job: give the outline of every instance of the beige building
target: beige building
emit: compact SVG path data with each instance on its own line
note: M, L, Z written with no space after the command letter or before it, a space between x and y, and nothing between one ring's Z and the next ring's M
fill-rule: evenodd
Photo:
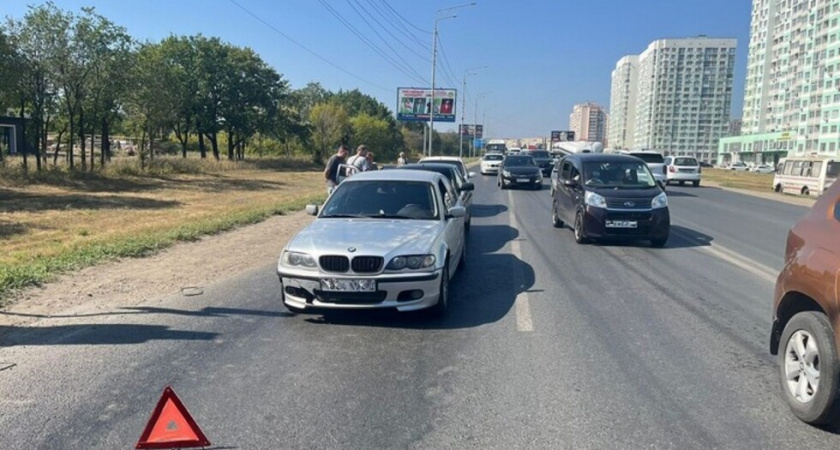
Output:
M600 106L591 102L577 104L573 107L573 111L570 115L570 122L569 129L575 132L575 139L581 141L596 141L606 144L607 139L607 112Z
M610 147L617 149L633 149L636 117L636 100L639 59L637 55L630 55L622 58L618 61L611 75L611 86L610 109L607 134Z

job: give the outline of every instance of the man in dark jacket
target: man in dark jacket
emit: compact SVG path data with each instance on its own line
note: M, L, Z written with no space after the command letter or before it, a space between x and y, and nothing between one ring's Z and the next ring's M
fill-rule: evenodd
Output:
M344 163L348 153L347 146L341 145L335 154L330 157L326 165L324 173L327 193L328 196L332 194L339 181L340 170L341 170L340 166Z

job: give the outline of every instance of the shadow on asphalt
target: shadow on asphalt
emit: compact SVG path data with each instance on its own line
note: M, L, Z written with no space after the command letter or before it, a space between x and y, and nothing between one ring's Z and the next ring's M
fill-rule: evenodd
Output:
M673 186L668 188L665 192L670 197L678 197L695 198L698 196L697 195L687 192L680 190L674 190ZM700 189L698 188L689 188L692 189Z
M451 285L449 309L445 317L438 319L430 318L422 312L402 313L395 311L319 311L301 315L306 322L313 324L341 325L412 329L458 329L475 327L499 321L508 314L518 294L531 290L535 283L535 273L531 266L510 253L496 253L512 240L520 238L517 230L505 225L473 225L468 241L468 260L466 268L459 269L452 281Z
M215 339L219 333L178 330L173 330L166 326L158 325L118 324L83 324L79 325L67 325L36 327L16 327L0 326L0 336L4 336L0 347L44 345L102 345L139 344L157 340L206 341Z
M481 218L492 217L501 214L508 211L508 206L501 204L490 205L480 204L472 204L471 217L477 217Z
M650 248L651 250L660 251L669 249L686 248L692 248L710 246L714 238L713 237L685 227L672 224L670 228L670 236L664 248L654 248L650 246L649 241L643 240L634 241L630 240L609 240L599 241L593 244L597 246L608 247L618 246L619 247L629 247Z
M85 314L53 315L37 314L17 313L5 311L0 311L0 315L46 319L74 318L104 316L127 315L158 314L166 314L199 317L227 317L237 315L252 316L275 317L282 317L293 316L293 314L284 312L242 309L234 308L206 307L196 311L169 308L151 307L124 307L113 311Z

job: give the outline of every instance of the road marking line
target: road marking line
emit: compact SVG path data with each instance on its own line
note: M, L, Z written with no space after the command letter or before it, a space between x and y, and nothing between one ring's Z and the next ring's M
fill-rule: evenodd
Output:
M531 315L529 297L524 285L524 278L521 267L518 264L514 271L514 281L516 290L522 290L517 295L515 301L515 309L517 325L517 330L521 332L532 332L534 329ZM508 190L510 226L514 229L519 230L515 214L514 201L512 193ZM522 257L520 239L514 239L511 243L511 253L517 258L524 263Z
M775 284L777 276L776 271L769 267L759 263L738 253L708 241L708 246L697 247L717 258L739 267L768 282ZM680 232L672 230L672 233L688 241L692 241L692 238Z

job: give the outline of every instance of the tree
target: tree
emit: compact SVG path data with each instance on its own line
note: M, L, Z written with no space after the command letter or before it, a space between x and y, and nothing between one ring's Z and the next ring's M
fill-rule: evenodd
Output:
M169 92L175 96L178 105L177 112L173 125L174 133L181 145L183 158L187 158L187 146L191 135L196 131L197 113L200 107L198 98L199 92L198 51L195 43L197 38L171 36L160 42L162 54L172 68L173 84ZM206 155L202 154L202 158Z
M225 84L230 78L226 76L228 57L231 46L222 43L218 38L206 38L200 35L193 38L193 42L196 47L197 55L198 91L197 95L196 122L197 130L200 134L199 146L203 149L203 138L205 137L211 141L214 158L219 160L218 133L221 129L220 114L224 97Z
M350 123L352 130L352 138L354 145L365 144L377 157L380 161L392 160L396 160L399 152L392 147L392 138L387 121L367 114L360 114L350 119Z
M311 110L315 105L329 101L329 100L333 94L324 88L317 82L309 82L304 88L296 90L292 94L292 101L299 113L301 117L308 117Z
M347 112L342 106L332 102L317 104L312 108L309 119L312 129L312 135L315 146L313 153L313 161L318 164L322 164L325 156L331 148L341 143L346 139L349 128L349 120Z
M169 91L174 78L173 69L164 56L160 45L147 43L140 46L136 54L132 80L129 91L129 100L127 106L131 119L149 141L150 158L154 158L154 139L161 129L169 129L174 118L178 107L177 99L172 96ZM141 162L144 157L141 144Z

